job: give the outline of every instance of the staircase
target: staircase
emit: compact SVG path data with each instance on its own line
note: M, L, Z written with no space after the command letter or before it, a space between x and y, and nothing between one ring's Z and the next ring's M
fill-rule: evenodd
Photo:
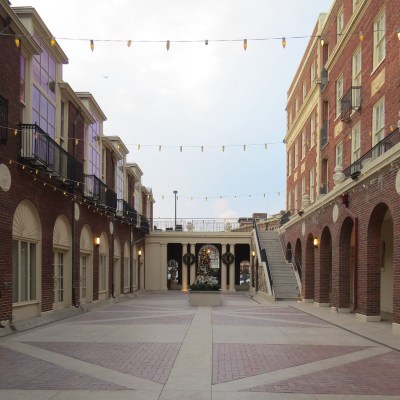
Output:
M300 294L296 278L291 264L285 260L280 241L277 232L272 230L266 231L259 230L258 232L261 249L265 249L267 254L268 262L273 282L273 288L275 296L275 300L280 300L289 299L294 300L299 298Z

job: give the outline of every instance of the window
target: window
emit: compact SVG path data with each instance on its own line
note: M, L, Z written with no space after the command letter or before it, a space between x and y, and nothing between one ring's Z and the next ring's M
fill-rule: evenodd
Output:
M315 61L313 61L311 65L310 73L311 83L311 84L315 81L316 75L316 70Z
M64 254L57 251L54 255L54 303L60 303L64 301Z
M56 63L55 61L41 43L38 38L35 37L34 39L41 48L41 54L33 56L33 74L34 80L45 94L52 100L55 101L55 93L56 71Z
M129 289L130 285L130 268L129 257L125 257L124 260L124 287L125 289Z
M288 155L288 174L290 175L292 171L292 163L293 155L293 151L294 150L290 149Z
M373 110L372 133L372 146L376 145L379 142L384 138L385 114L384 116L385 110L385 100L384 98L374 105Z
M117 198L118 200L123 200L124 196L124 160L122 159L117 161L116 182L116 190ZM117 203L117 207L118 211L123 212L123 203L122 201L118 201Z
M310 169L309 176L309 180L310 194L309 192L310 198L310 202L312 203L314 202L315 188L315 167L313 167Z
M297 184L294 189L294 207L297 211L298 207L298 191Z
M100 124L95 117L93 113L92 114L95 120L95 122L88 127L88 145L89 143L88 150L89 154L88 155L88 175L94 175L100 179L100 142L99 138L100 132Z
M295 103L295 109L296 115L297 115L299 107L299 102L298 98L296 98Z
M25 58L21 53L20 60L20 101L23 103L25 103L25 94L26 66L26 62Z
M343 145L341 141L336 147L336 157L335 155L336 164L334 165L338 166L342 166L343 156Z
M17 240L13 240L12 247L12 266L13 274L12 278L13 294L12 293L13 303L17 303L36 300L36 244L24 241Z
M107 287L106 285L107 277L106 259L106 255L105 254L101 254L99 260L99 291L106 291Z
M303 82L302 91L303 101L303 103L306 97L307 91L306 85L306 81Z
M341 76L336 82L336 116L339 116L341 113L341 99L343 96L343 76Z
M312 148L315 144L316 127L315 122L315 115L313 115L311 116L310 125L310 129L311 133L310 134L310 148Z
M361 72L362 68L361 57L361 47L359 47L353 55L352 60L352 86L355 87L360 87L362 83L361 82ZM361 103L361 91L357 90L353 90L352 93L353 97L352 101L353 105L360 105Z
M385 18L385 14L383 11L374 23L373 44L373 69L376 69L379 65L384 59L386 54L386 38L385 34L386 28Z
M54 139L55 135L55 107L53 103L48 100L46 96L42 93L36 85L33 85L33 123L35 123L45 132L52 138Z
M304 159L306 154L306 143L307 145L306 136L306 130L304 129L302 133L302 145L301 154L301 158Z
M344 26L344 16L343 7L339 12L337 16L337 35L340 35L342 33Z
M292 113L293 112L289 111L289 126L291 126L293 120L292 117Z
M351 139L351 146L352 150L351 157L351 161L352 163L359 159L360 157L360 123L359 123L352 128Z
M304 206L304 197L306 193L306 189L305 178L304 175L301 182L301 208L305 207Z
M298 140L296 140L294 149L294 168L296 168L298 164Z
M290 210L291 208L291 193L289 192L287 196L287 210Z

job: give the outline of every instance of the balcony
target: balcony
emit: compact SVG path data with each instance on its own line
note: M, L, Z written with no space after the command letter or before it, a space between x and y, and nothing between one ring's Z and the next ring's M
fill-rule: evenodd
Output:
M83 166L78 161L59 145L36 124L20 124L21 131L20 156L23 161L28 163L37 169L41 169L62 180L65 184L70 184L83 181Z
M328 142L328 123L326 122L320 130L320 150L321 150L325 147Z
M361 170L363 166L373 159L382 155L387 151L400 142L399 127L379 142L360 158L354 162L347 168L343 172L346 178L351 177L354 181L361 174Z
M84 196L101 206L112 209L117 210L117 196L115 192L111 189L106 186L97 176L93 175L88 175L84 174Z
M117 216L124 218L125 218L129 221L130 221L135 225L137 225L138 215L137 211L130 205L124 200L118 198L117 203Z
M347 122L351 121L351 114L353 110L357 111L361 109L361 86L352 86L343 96L340 101L341 101L341 120Z

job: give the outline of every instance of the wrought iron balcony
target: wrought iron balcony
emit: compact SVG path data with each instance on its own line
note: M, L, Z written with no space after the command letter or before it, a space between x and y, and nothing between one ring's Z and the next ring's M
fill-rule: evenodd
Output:
M328 142L328 123L326 122L320 130L320 149L321 149L326 146L326 145Z
M346 178L351 177L354 181L361 173L361 169L368 161L373 159L382 155L391 148L395 145L400 142L399 127L379 142L366 153L348 167L343 172Z
M118 198L117 203L117 215L130 221L135 225L137 225L138 215L137 211L130 205L124 200Z
M140 225L140 230L145 234L149 234L150 230L149 220L144 216L143 215L139 215L138 218L138 225Z
M64 180L68 184L75 182L83 182L83 166L72 156L58 144L36 124L20 124L21 131L20 140L20 156L22 160L29 163L36 168L45 170L57 177Z
M359 111L361 107L361 86L352 86L343 96L340 101L341 101L341 121L349 121L353 110Z
M102 206L116 210L117 208L117 197L116 193L100 180L97 176L93 175L88 175L84 174L84 193L85 197L86 197Z

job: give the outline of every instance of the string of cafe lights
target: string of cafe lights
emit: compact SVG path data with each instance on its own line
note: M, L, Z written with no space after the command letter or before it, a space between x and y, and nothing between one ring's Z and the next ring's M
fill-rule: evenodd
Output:
M35 181L41 182L43 185L53 189L54 191L58 191L67 196L75 197L77 202L81 204L87 203L86 205L94 210L99 211L97 205L90 205L91 201L86 198L82 198L64 188L61 188L50 183L54 177L51 172L46 172L40 169L37 169L20 162L12 160L0 154L0 158L10 165L14 164L20 167L24 171L31 174ZM262 197L267 199L271 196L276 194L279 196L284 191L280 191L276 192L255 193L249 194L223 195L213 195L191 196L181 196L177 197L177 200L191 200L189 201L201 200L206 201L220 199L230 199L253 198ZM62 178L59 183L66 184L74 184L78 188L83 187L86 183L66 178ZM165 194L157 195L152 194L152 198L159 198L163 200L174 197L175 196ZM108 211L100 211L101 214L111 213L115 214L118 210L111 207L107 207ZM126 217L132 217L131 212L126 212ZM108 188L104 188L104 193L113 189ZM151 198L149 194L147 198Z
M250 42L261 42L274 41L280 42L284 50L290 40L309 39L318 39L322 47L332 37L357 36L360 42L363 42L366 34L370 33L374 34L377 30L368 31L360 30L361 31L345 32L331 34L288 36L281 36L259 37L252 38L200 39L160 40L132 39L116 39L84 38L62 37L36 36L34 37L48 41L53 48L57 43L57 41L76 41L87 42L92 52L94 51L96 43L125 43L129 49L132 45L139 44L160 44L164 43L167 51L169 51L172 44L197 43L203 43L207 46L213 43L242 43L243 49L246 51ZM2 30L0 36L13 36L17 47L21 47L21 39L26 38L33 38L33 35L24 35L11 33L7 33ZM400 40L400 26L395 32ZM388 30L378 30L381 32L390 33Z

